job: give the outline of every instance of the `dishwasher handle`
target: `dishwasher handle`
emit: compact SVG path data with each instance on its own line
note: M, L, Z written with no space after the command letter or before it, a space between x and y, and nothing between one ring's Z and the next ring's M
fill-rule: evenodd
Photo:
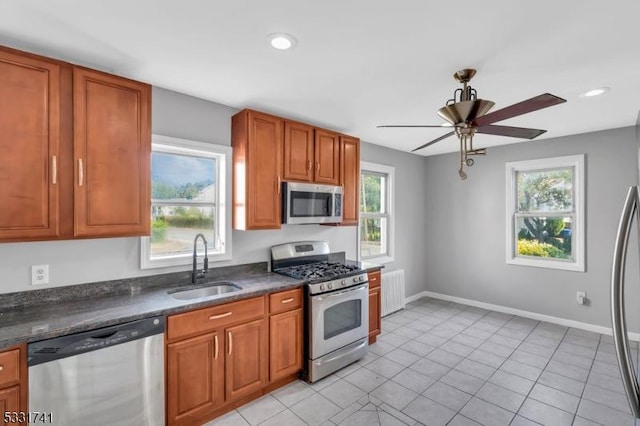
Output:
M84 353L102 349L159 334L164 333L165 327L165 320L163 315L122 324L115 325L40 341L28 344L28 367Z

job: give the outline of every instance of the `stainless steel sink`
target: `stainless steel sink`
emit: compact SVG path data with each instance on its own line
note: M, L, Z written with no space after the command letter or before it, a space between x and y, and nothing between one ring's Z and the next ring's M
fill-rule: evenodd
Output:
M186 300L215 297L224 294L241 290L242 287L230 281L217 281L219 282L214 282L177 289L171 290L168 293L174 298L180 300Z

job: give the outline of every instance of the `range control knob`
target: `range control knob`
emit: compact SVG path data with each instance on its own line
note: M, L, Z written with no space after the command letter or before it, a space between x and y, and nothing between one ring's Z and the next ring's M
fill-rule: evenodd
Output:
M353 280L354 283L357 283L358 282L358 278L356 277L354 277Z
M328 283L328 289L332 289L333 287L334 286L330 283L329 285Z
M346 280L342 280L341 283L342 286L346 286L347 284Z
M360 282L364 281L364 276L360 276L359 279Z
M320 289L321 291L325 290L325 285L323 284L320 285Z

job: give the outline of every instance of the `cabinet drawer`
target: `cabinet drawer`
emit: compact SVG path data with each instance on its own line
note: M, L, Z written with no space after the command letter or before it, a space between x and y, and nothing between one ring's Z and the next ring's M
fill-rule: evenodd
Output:
M302 288L298 288L292 290L275 293L270 295L270 313L272 314L291 310L300 308L302 305Z
M1 353L0 354L0 387L12 384L18 383L20 379L20 349L16 349Z
M263 297L254 298L225 304L174 315L168 317L167 326L167 335L169 340L173 340L184 337L196 335L224 327L230 324L250 320L257 318L263 317L265 313L265 306Z
M368 273L369 287L370 289L380 287L381 283L381 273L380 271L376 271L374 272L370 272Z

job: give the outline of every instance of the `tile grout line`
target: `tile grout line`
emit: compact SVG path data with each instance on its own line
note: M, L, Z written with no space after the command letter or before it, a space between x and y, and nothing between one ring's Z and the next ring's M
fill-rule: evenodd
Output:
M558 350L562 342L566 336L569 330L569 327L567 327L555 348L553 352L542 369L540 374L535 380L533 385L527 394L525 398L518 409L518 411L520 410L528 398L532 391L538 383L539 379L542 374L546 369L549 364ZM547 404L534 398L530 398L533 400L551 406L549 407L558 408L548 404ZM571 423L573 424L575 420L575 414L573 414ZM528 420L535 421L523 415L520 415L524 418ZM555 390L562 392L559 388ZM564 410L559 409L566 412L572 414ZM576 413L578 408L576 407Z
M433 349L439 349L446 352L451 353L445 349L440 349L441 345L449 341L457 335L462 333L495 311L493 311L482 309L486 311L483 315L463 329L458 332L453 336L442 343L439 347ZM466 392L456 388L452 386L455 389L465 393L470 396L469 400L455 413L451 420L458 415L468 418L460 412L468 405L471 400L475 397L487 403L494 405L496 405L488 401L487 401L476 395L477 392L473 394L470 394ZM501 329L505 327L505 325L515 317L515 315L510 315L510 319L504 323L498 328L489 336L482 341L485 343L492 337L498 333ZM504 357L505 359L495 370L489 378L493 376L500 368L506 361L510 359L510 357L517 348L523 343L526 338L526 336L517 347L513 349L508 357ZM461 313L466 311L472 306L466 305L467 307L459 312L458 314L451 316L453 317L448 318L449 320L454 318ZM527 338L534 331L541 322L536 320L536 326L531 329L527 335ZM455 370L455 366L451 367L441 364L434 360L430 360L432 361L449 368L449 371ZM443 405L436 401L434 401L430 397L424 396L426 398L441 405ZM471 353L475 352L475 350L484 350L478 348L480 347L475 347ZM489 379L485 379L481 388L487 383ZM512 391L503 387L499 385L492 383L494 385L510 391ZM478 362L480 364L493 368L493 366L485 364ZM468 360L468 355L461 358L464 360ZM454 304L461 305L461 304L454 302L450 302L450 304ZM469 374L469 376L476 378L475 376ZM514 412L514 418L518 414ZM436 383L441 380L437 378ZM467 374L459 370L456 370L462 373ZM478 361L470 360L469 361L477 362ZM497 354L493 354L493 355L501 356ZM511 412L510 411L505 409L505 411ZM450 386L445 383L443 382L445 385ZM442 321L439 325L445 321ZM507 335L503 337L508 337ZM453 354L458 356L458 354ZM456 366L460 364L459 362ZM498 406L496 407L503 408ZM483 379L477 378L481 380ZM434 385L432 384L430 387ZM493 324L496 325L498 324Z
M507 327L507 324L515 318L522 318L516 315L510 315L510 318L505 322L498 326L494 321L488 321L498 328L482 341L479 346L472 346L453 341L452 339L461 334L472 337L476 337L464 332L482 320L487 318L493 311L482 309L485 312L463 328L458 331L442 325L448 321L455 321L458 316L460 320L465 318L465 322L472 319L465 316L460 317L460 315L468 311L472 308L476 308L471 306L453 302L450 302L445 305L439 305L436 310L426 312L422 311L420 313L420 317L414 318L409 317L411 321L399 325L392 330L390 330L386 333L407 339L405 342L397 346L390 343L382 342L393 347L392 349L382 355L373 354L379 357L376 359L383 358L389 361L395 362L403 367L401 371L388 378L382 376L367 367L370 363L366 365L362 365L356 370L354 372L364 367L370 372L384 378L384 382L374 388L370 391L363 389L356 385L345 380L348 383L354 386L361 391L369 395L377 389L391 381L400 386L417 394L412 400L405 404L403 409L405 408L421 396L432 401L429 397L423 395L424 392L438 382L447 384L439 381L444 375L437 379L424 391L420 393L406 387L401 383L393 381L393 378L404 371L408 369L417 362L422 359L427 359L430 361L448 368L448 370L445 375L454 370L478 379L483 380L483 382L480 388L489 383L512 392L512 390L497 384L489 382L490 378L503 367L508 360L512 360L514 362L520 362L511 358L514 353L519 350L531 355L541 357L541 356L534 353L533 354L525 350L520 349L522 345L532 334L543 322L535 319L535 324L522 339L512 337L508 335L503 336L502 334L498 334L501 330L510 329L522 331L525 329L523 328L517 328ZM516 340L520 340L520 343L512 349L509 355L496 367L475 360L469 359L470 354L478 350L484 350L478 347L487 342L494 336L499 336L509 338ZM427 333L437 327L442 327L456 333L445 339L443 336L435 335L434 336L442 338L443 342L439 345L434 347L423 356L421 356L410 351L407 351L402 348L403 345L410 342L416 342L431 346L427 344L417 341L416 338ZM450 367L435 360L427 358L429 354L433 353L436 350L440 350L449 353L453 353L440 347L448 342L452 342L466 346L473 349L470 353L461 358L461 361L454 366ZM445 310L448 308L455 309L457 312L447 318L431 317L440 321L436 324L433 324L432 327L425 331L413 329L421 333L416 336L410 338L401 334L395 333L396 330L402 327L406 327L410 322L419 321L426 316L432 316L434 313ZM570 327L567 327L565 331L562 334L553 351L542 368L533 365L530 367L538 368L540 369L540 373L534 382L531 388L528 392L523 401L515 412L510 424L514 422L518 413L525 401L529 398L532 391L536 384L539 384L540 377L546 370L546 369L553 358L560 349L560 347L566 337L570 335L569 333ZM465 360L477 363L495 370L493 372L486 380L467 373L456 368ZM419 359L408 365L405 365L385 357L390 353L398 349L401 349L411 354L419 357ZM462 409L475 397L489 404L502 408L501 407L476 395L477 392L473 394L468 393L458 389L454 386L453 388L465 393L470 396L469 400L459 409L449 421L450 423L457 415L464 417L465 419L469 419L468 417L461 413ZM596 348L596 351L591 361L586 380L587 381L591 374L598 351L602 343L602 334L598 338L598 344ZM376 405L376 410L379 422L381 422L380 415L380 410L402 422L403 421L391 413ZM573 413L572 422L574 422L577 417L577 410L582 399L582 396L586 388L586 381L579 399L578 406L575 413ZM299 418L290 408L285 405L285 409L272 416L268 419L265 419L263 422L268 420L282 413L283 411L288 410L292 412L297 418ZM421 423L411 416L401 411L403 410L397 410L401 413L419 424ZM465 308L458 310L450 305L459 306L465 306ZM567 393L561 389L557 389L552 386L549 386L557 391ZM564 374L556 373L561 376L572 380L572 378L562 375ZM314 393L320 394L319 390L312 389ZM346 417L348 418L357 412L363 407ZM344 377L339 377L338 380L344 380L346 376ZM560 409L561 411L568 412L564 410L550 405L551 407ZM404 312L412 312L411 308ZM326 420L330 423L334 423L329 419ZM569 352L567 353L570 355L576 355ZM278 398L274 396L275 399L281 402ZM528 420L532 420L523 416L522 417ZM514 375L518 377L523 377L516 374ZM438 401L433 401L441 405ZM493 354L497 356L502 356L497 354ZM340 407L342 412L344 408ZM510 410L504 410L510 413ZM454 353L454 355L459 356L458 354ZM393 320L389 322L393 324ZM463 323L459 323L460 325L464 325ZM523 379L528 379L524 376ZM432 380L434 378L429 376ZM516 392L516 394L523 395ZM477 312L479 315L481 312ZM244 416L241 416L244 420ZM544 404L546 403L539 401ZM522 363L528 365L530 364ZM574 396L576 395L568 394ZM346 419L341 420L345 421ZM532 399L537 400L533 398Z
M495 370L489 378L485 380L482 386L479 390L483 388L486 383L491 383L491 384L502 388L515 393L518 393L497 384L490 382L489 381L489 380L495 373L499 371L502 366L507 362L516 350L520 347L536 328L540 325L541 321L536 321L536 326L531 329L525 338L521 341L519 345L514 348L510 354L506 357L504 357L505 359ZM459 411L458 414L460 414L460 411L470 402L473 397L475 397L485 402L490 404L495 405L500 408L504 408L497 405L480 397L475 394L472 395L472 396ZM514 419L518 415L518 411L521 407L524 402L528 396L528 394L515 412L513 417L509 423L513 423ZM506 323L499 328L490 336L486 339L485 338L485 342L498 333L501 329L505 327ZM511 318L507 323L516 316L511 314ZM487 314L487 315L491 312L495 312L490 310ZM511 411L509 410L504 409L509 412ZM533 385L532 388L530 389L533 389ZM467 359L466 356L465 359ZM509 336L504 336L507 337Z

